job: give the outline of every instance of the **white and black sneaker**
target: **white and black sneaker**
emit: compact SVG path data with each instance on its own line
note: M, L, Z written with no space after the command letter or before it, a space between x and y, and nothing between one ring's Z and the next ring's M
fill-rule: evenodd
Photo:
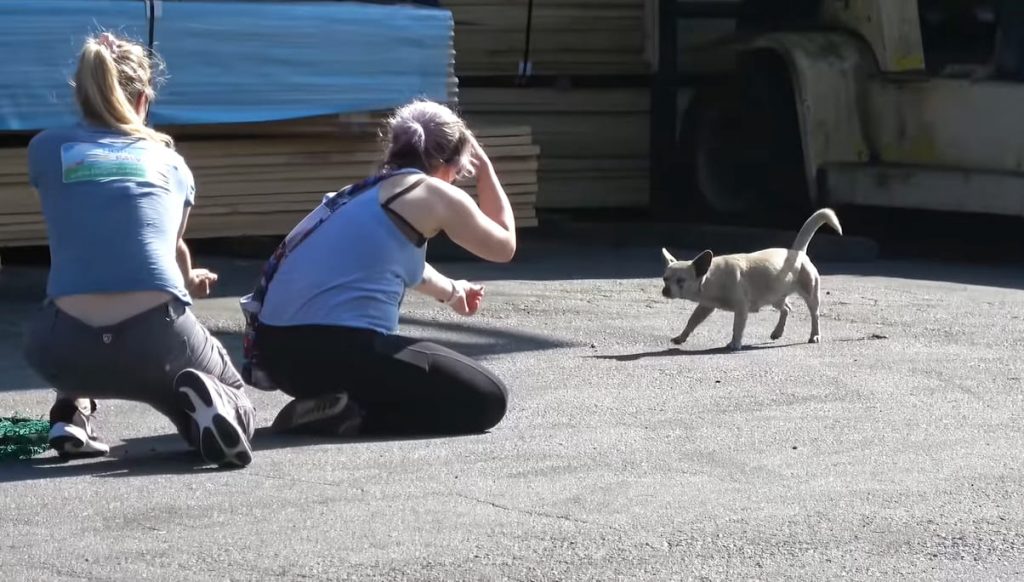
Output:
M206 461L222 467L244 467L249 465L253 459L250 437L253 432L254 420L250 406L237 406L240 394L228 393L234 388L226 387L198 370L186 369L177 375L174 385L184 409L193 419L192 433L195 439L194 445Z
M363 414L357 404L349 399L346 392L314 399L296 399L287 404L278 414L271 426L273 432L303 434L311 434L333 436L353 436L359 433Z
M69 460L77 458L85 458L100 457L109 454L109 446L101 441L93 430L90 419L96 409L96 402L91 399L60 399L55 402L50 411L51 428L48 437L49 444L62 459Z

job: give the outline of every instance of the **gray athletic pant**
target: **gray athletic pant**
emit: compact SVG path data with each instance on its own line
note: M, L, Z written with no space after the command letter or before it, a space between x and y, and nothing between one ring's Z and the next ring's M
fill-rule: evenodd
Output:
M192 423L174 386L174 380L178 373L187 368L203 372L222 385L223 391L235 405L238 412L250 420L242 425L251 433L254 422L253 406L244 392L245 385L222 344L200 323L185 304L177 299L129 318L112 326L92 327L60 310L54 303L47 301L27 325L23 354L32 369L56 389L58 401L82 398L131 400L150 405L169 418L183 437L192 445L195 437L190 434Z

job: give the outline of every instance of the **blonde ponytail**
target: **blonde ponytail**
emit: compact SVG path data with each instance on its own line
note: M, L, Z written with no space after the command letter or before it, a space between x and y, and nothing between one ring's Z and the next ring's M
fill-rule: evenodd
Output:
M172 138L145 125L145 120L138 113L135 105L142 95L151 103L155 95L152 85L152 68L149 55L141 45L128 41L120 40L108 33L103 33L100 37L88 39L81 52L74 82L76 98L83 115L87 120L132 136L156 142L173 148Z

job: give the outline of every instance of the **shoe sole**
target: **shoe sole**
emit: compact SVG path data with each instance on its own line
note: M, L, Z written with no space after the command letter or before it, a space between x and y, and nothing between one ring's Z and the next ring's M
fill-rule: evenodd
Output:
M59 458L67 460L103 457L107 455L109 451L77 451L69 450L69 448L79 448L85 446L80 440L72 437L58 437L50 441L51 448L55 449Z
M223 467L246 467L252 462L252 451L250 442L243 431L232 419L235 411L209 388L205 380L196 372L187 369L177 376L176 385L182 407L191 416L200 454L208 462Z
M52 436L48 440L49 446L56 451L59 457L64 460L69 460L83 458L94 458L109 455L109 447L97 441L86 440L74 434L75 431L85 432L76 427L63 426L61 422L55 427L63 427L57 436ZM93 446L99 445L100 448L85 448L90 442L95 443ZM51 428L52 435L55 429Z

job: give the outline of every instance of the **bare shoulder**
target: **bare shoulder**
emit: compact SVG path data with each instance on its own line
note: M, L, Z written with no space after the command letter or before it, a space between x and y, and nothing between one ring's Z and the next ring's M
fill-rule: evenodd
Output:
M436 178L430 177L425 185L425 187L442 199L451 202L472 202L471 197L462 188Z
M414 190L409 192L410 195L421 194L426 194L432 199L456 197L460 194L465 195L462 190L439 179L426 175L426 181ZM407 189L425 177L421 174L405 174L392 177L381 183L379 191L381 200L385 200L397 193Z
M471 206L476 205L472 197L463 189L440 179L429 177L422 187L422 199L445 215L458 214L465 211Z

